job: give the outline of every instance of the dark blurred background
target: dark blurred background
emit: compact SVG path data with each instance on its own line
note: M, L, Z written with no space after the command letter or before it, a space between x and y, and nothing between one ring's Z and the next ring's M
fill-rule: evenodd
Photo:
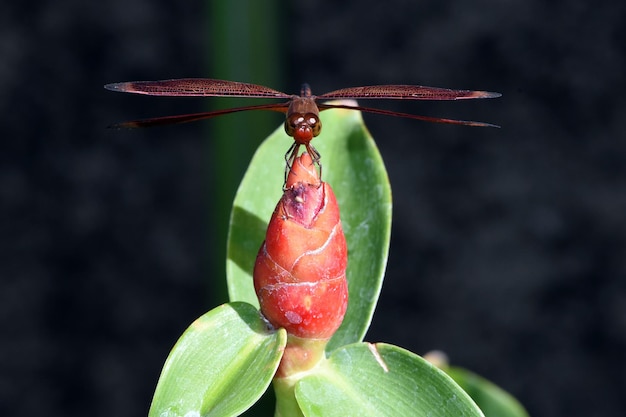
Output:
M626 414L626 150L623 120L626 109L626 5L623 1L531 0L458 2L446 1L237 1L223 2L124 0L97 1L3 2L0 8L0 196L1 200L0 323L0 416L145 416L160 369L173 343L190 322L225 299L223 291L225 233L230 201L257 143L282 122L270 113L251 120L242 114L208 122L139 131L106 130L107 124L136 118L198 111L238 104L234 99L210 100L133 97L103 90L105 82L186 77L219 77L264 84L297 94L301 82L309 82L316 93L356 85L400 83L500 91L502 99L451 103L374 103L398 111L486 121L502 125L502 130L439 125L379 116L365 116L388 168L394 194L394 226L386 281L368 340L391 342L421 354L435 348L446 351L454 364L472 369L514 394L534 416L622 416Z

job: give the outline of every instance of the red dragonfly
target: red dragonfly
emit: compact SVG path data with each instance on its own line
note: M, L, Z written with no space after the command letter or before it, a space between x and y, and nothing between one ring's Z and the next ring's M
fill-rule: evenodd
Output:
M303 84L300 95L290 95L264 86L246 83L214 79L191 78L154 81L141 81L114 83L105 85L106 89L114 91L155 96L241 97L286 99L286 102L245 106L214 111L153 118L120 123L112 126L119 128L135 128L196 121L236 112L252 110L270 110L286 114L285 132L294 139L294 143L286 154L286 160L290 166L297 156L299 148L302 144L315 162L319 163L320 155L309 142L321 133L320 111L335 108L359 110L364 112L402 117L432 122L472 126L499 127L488 123L431 117L404 113L374 108L335 103L319 103L320 100L349 99L397 99L420 100L455 100L500 97L500 93L466 90L458 90L412 85L383 85L345 88L333 91L318 96L312 95L309 84Z

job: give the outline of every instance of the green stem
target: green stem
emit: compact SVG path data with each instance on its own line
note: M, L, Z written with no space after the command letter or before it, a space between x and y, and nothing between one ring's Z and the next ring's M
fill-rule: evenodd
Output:
M275 417L303 416L295 396L295 386L298 381L307 374L321 362L325 360L325 348L329 339L310 339L300 338L292 335L288 335L287 344L273 383L276 399L276 406Z
M281 44L283 24L281 20L281 2L277 0L258 1L252 0L236 0L230 1L215 0L207 2L208 27L208 77L263 84L278 89L282 88L283 49ZM230 209L235 192L251 156L259 143L281 122L277 114L275 119L266 112L243 112L235 115L216 118L207 123L209 140L207 164L213 191L207 204L211 210L209 224L210 252L211 304L220 304L226 300L225 280L217 278L224 275L224 260L226 256L225 242L228 228ZM233 98L211 100L211 110L214 102L220 108L251 104L251 102Z
M295 397L295 384L300 378L290 377L288 378L278 378L274 379L273 383L276 399L275 417L304 417Z

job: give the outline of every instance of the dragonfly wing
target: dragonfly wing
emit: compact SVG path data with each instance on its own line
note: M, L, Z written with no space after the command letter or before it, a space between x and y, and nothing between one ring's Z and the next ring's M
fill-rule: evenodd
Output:
M291 98L291 95L260 85L216 79L194 78L189 78L185 79L175 79L155 81L138 81L115 83L104 85L106 89L114 91L157 96L190 96L213 97L240 97L263 98Z
M501 94L492 92L468 90L457 90L441 88L412 85L380 85L376 86L367 86L346 88L329 92L317 97L319 99L397 99L424 100L455 100L462 99L493 98L501 96Z
M327 109L336 108L356 110L369 113L393 116L407 118L424 121L437 123L461 125L484 127L492 127L499 128L500 126L493 124L482 122L451 119L425 116L380 109L374 108L348 105L338 104L329 104L323 103L318 105L319 110L322 111Z
M178 124L207 119L227 114L244 111L253 110L268 110L286 113L289 103L283 103L281 104L268 104L240 107L206 112L160 117L138 120L124 122L111 125L109 128L123 128L127 129L149 127L173 124Z

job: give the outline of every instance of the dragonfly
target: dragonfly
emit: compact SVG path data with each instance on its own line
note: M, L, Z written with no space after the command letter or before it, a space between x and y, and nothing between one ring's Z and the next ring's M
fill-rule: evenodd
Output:
M312 139L320 134L322 126L319 116L320 111L331 109L350 109L369 113L394 116L430 122L483 127L500 127L489 123L424 116L350 104L343 102L321 102L328 100L391 99L408 100L454 100L488 98L495 98L502 95L494 92L470 90L461 90L413 85L380 85L344 88L319 95L313 95L308 84L303 84L299 95L292 95L260 85L225 80L202 78L187 78L153 81L135 81L106 84L105 88L112 91L153 96L192 97L230 97L280 99L287 100L282 102L245 106L205 112L160 117L124 122L112 125L113 128L137 128L197 121L237 112L256 110L266 110L284 113L286 117L284 125L286 133L295 140L285 155L288 170L298 154L302 145L321 170L320 154L311 144Z

